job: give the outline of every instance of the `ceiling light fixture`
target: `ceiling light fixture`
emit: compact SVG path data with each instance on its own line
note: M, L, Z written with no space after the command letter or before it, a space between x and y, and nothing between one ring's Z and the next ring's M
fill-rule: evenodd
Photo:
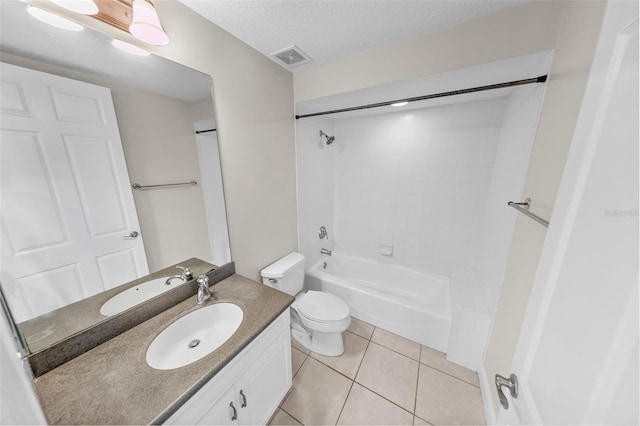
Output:
M99 8L93 0L49 0L53 3L63 8L80 14L89 15L94 15L99 12Z
M44 10L30 5L27 9L28 13L40 21L59 28L74 31L83 31L83 26L53 13Z
M116 39L112 40L112 45L120 50L133 55L140 56L149 56L150 54L149 52L134 45L133 44Z
M129 29L130 33L139 39L150 44L157 45L165 45L169 43L169 38L163 29L156 11L153 5L148 0L133 0L132 7L132 20Z
M402 101L400 102L392 103L391 106L396 107L398 107L403 106L408 104L408 101Z

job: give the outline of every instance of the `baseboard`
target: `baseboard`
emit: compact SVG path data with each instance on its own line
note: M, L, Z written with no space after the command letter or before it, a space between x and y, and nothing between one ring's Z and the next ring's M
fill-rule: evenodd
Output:
M493 396L495 391L495 386L492 387L493 381L489 380L485 367L484 363L481 364L478 370L478 374L479 382L485 415L486 425L496 425L496 418L494 408Z

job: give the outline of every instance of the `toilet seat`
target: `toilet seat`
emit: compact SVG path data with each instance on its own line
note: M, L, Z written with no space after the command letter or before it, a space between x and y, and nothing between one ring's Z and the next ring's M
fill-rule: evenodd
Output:
M350 316L350 310L348 305L341 299L327 292L315 291L310 290L296 301L297 311L308 320L323 323L333 323L342 321Z

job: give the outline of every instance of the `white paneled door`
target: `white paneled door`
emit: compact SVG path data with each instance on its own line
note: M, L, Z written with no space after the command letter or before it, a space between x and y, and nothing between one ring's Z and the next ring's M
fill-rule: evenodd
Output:
M29 319L126 282L148 273L148 267L129 180L110 89L7 64L1 63L0 119L1 133L0 157L1 281L18 322Z
M509 410L500 409L498 424L639 424L638 235L638 158L639 152L638 109L638 1L610 1L608 5L574 136L539 265L511 372L502 372L505 377L515 373L519 381L519 395L514 399L508 396Z

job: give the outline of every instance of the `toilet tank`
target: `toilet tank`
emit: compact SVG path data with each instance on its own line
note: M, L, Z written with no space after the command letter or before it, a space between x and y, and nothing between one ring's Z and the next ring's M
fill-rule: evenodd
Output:
M296 252L291 253L261 270L262 283L266 285L294 296L302 290L304 279L304 256Z

